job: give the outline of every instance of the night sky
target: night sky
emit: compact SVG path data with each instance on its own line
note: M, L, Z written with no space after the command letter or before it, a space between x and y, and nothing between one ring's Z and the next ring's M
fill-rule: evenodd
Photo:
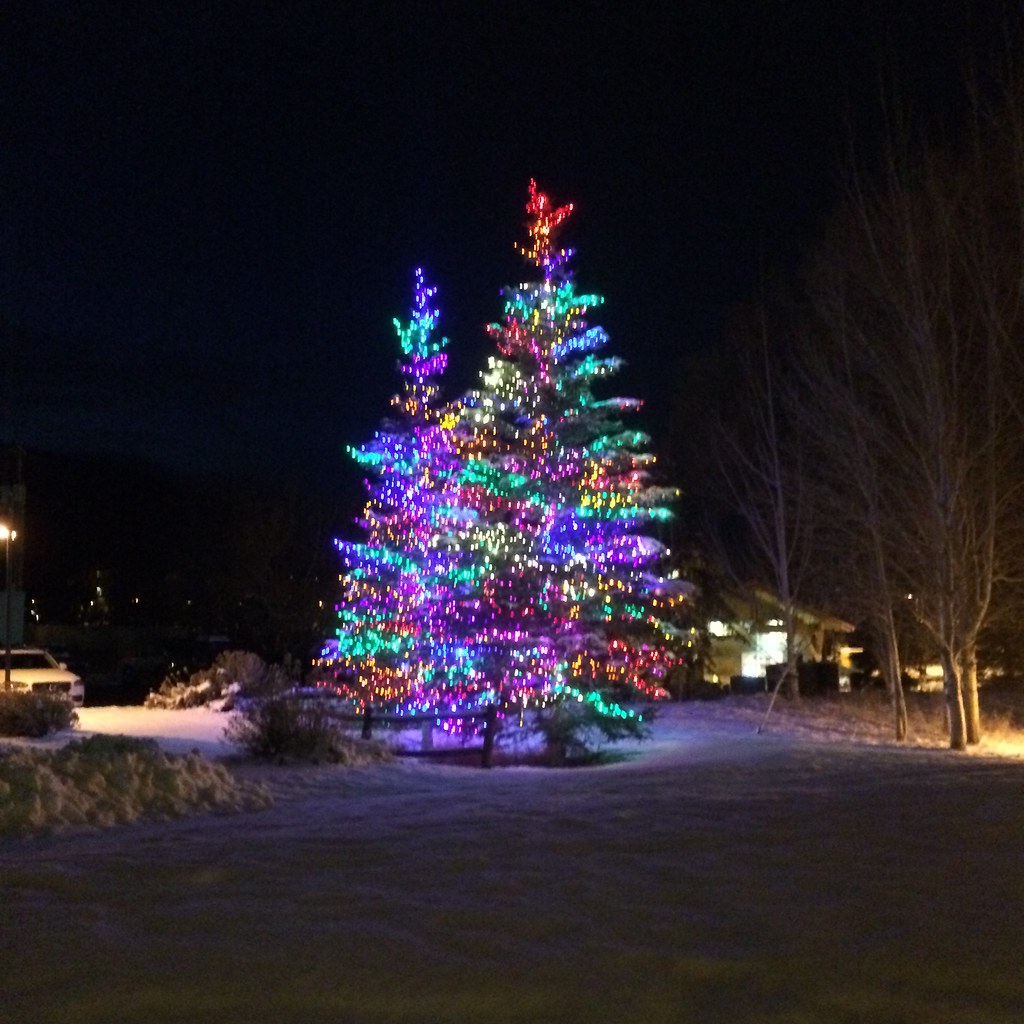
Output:
M139 454L173 467L317 481L352 488L356 477L343 448L372 434L397 384L393 315L407 315L416 265L437 285L443 331L450 339L449 396L471 385L491 345L481 325L501 315L500 288L525 277L512 243L521 239L528 180L578 208L566 231L580 287L607 296L599 319L629 366L615 391L645 398L656 449L678 396L700 385L680 372L686 352L715 345L728 310L752 296L763 273L790 270L835 201L837 168L851 140L867 160L877 148L879 77L891 73L923 118L954 108L968 50L986 66L1001 42L1000 3L736 1L658 5L231 2L83 3L37 1L7 13L2 31L0 308L3 336L2 439L34 448Z

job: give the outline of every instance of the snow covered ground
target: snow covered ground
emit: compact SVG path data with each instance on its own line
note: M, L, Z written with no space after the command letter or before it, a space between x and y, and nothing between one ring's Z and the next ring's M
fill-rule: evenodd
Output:
M510 768L488 772L409 759L360 769L236 766L240 774L268 782L276 804L258 813L201 816L96 832L0 842L0 1022L367 1022L855 1022L1018 1022L1024 1012L1024 759L945 753L933 716L915 719L915 747L900 750L886 742L883 718L847 714L848 705L783 706L762 735L755 733L765 703L756 699L670 707L654 725L654 736L617 763L581 770ZM156 736L171 749L223 754L223 715L86 707L81 729ZM1016 753L1014 723L1002 721L999 750Z

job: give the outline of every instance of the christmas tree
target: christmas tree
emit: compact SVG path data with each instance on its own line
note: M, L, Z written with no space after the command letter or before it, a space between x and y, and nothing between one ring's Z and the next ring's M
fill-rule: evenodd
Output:
M352 453L370 474L361 543L337 542L349 566L340 615L338 661L354 680L362 702L388 703L397 714L428 713L447 728L462 729L461 715L487 704L518 711L521 720L528 707L581 705L605 737L635 733L636 718L600 696L610 685L647 693L657 686L676 629L669 624L681 590L654 573L664 546L646 531L671 515L666 505L676 491L654 485L647 435L623 423L641 404L630 398L597 398L593 389L618 371L622 360L604 354L606 332L587 325L586 314L603 301L598 295L578 294L568 267L572 251L556 247L554 238L573 206L556 207L530 182L528 243L520 249L539 276L534 282L507 290L504 321L488 327L497 347L477 388L452 406L439 403L437 380L446 368L445 341L432 340L438 314L419 270L412 320L397 326L403 353L403 391L392 400L398 412L370 442ZM568 716L562 737L578 735L580 722Z
M409 323L394 320L402 352L403 389L391 399L395 414L369 443L349 452L367 471L368 500L358 524L366 535L362 543L335 541L347 565L339 617L337 664L342 677L351 681L361 701L399 701L415 696L431 683L439 659L461 660L445 642L447 631L443 620L458 554L438 541L452 530L457 512L457 464L452 451L452 416L439 401L439 380L447 365L446 339L434 340L433 334L439 313L429 305L436 290L426 286L422 270L417 270L414 304Z
M474 513L458 540L477 570L471 586L463 586L459 599L479 675L496 694L521 706L596 691L610 682L647 690L656 682L668 626L664 613L678 595L653 573L664 546L641 530L671 515L665 504L675 489L653 486L647 435L624 426L621 418L641 405L635 398L595 398L593 385L616 374L622 360L601 354L609 339L600 327L588 327L585 314L603 301L598 295L578 294L567 266L573 251L557 247L554 239L573 206L556 207L530 182L528 242L520 251L540 274L536 281L507 290L504 321L489 327L499 354L490 358L479 388L464 399L457 435L462 468L461 505Z

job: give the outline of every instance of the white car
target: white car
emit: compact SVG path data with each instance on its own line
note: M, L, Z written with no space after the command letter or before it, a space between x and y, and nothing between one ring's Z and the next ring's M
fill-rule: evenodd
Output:
M84 684L80 677L69 670L64 663L58 663L48 652L41 648L18 647L11 650L11 682L14 689L24 691L65 694L76 707L84 704ZM6 649L0 646L0 692L6 686Z

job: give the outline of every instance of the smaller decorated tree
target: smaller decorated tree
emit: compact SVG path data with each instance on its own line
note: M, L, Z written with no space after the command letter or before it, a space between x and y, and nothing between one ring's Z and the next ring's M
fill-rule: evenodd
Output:
M422 270L417 270L413 311L407 324L394 320L402 352L402 390L392 398L393 415L371 441L349 452L367 472L368 499L358 524L366 538L359 542L335 541L347 565L339 614L337 665L341 677L349 680L362 701L399 701L415 698L435 677L439 657L446 657L444 615L453 574L454 555L440 540L448 531L457 512L456 463L452 454L450 415L439 400L439 380L446 367L445 338L433 338L439 312L430 305L436 289L427 287Z

